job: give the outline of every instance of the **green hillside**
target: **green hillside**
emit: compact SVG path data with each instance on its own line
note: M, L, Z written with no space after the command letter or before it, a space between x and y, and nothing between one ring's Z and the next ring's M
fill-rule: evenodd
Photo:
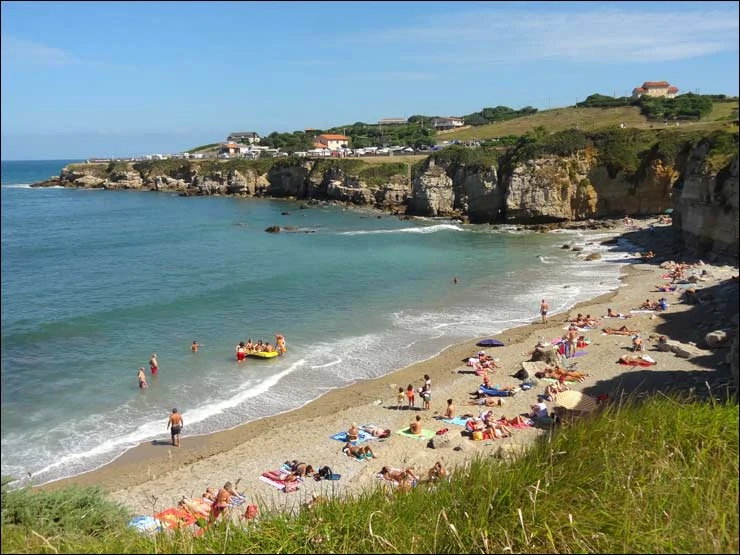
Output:
M650 121L640 113L640 108L635 106L608 108L583 108L571 107L540 111L535 114L497 123L440 133L435 137L438 142L456 140L463 141L489 139L513 135L518 136L541 126L552 132L574 129L589 131L618 127L623 124L627 127L642 129L661 129L667 126L661 122ZM680 122L680 127L696 128L705 131L711 131L725 127L732 121L737 121L738 101L732 102L716 102L710 115L703 120ZM669 126L676 126L672 122Z

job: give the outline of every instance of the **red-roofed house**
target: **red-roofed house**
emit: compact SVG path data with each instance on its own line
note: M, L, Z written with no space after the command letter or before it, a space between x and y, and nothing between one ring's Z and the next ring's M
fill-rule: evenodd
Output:
M679 90L676 86L672 86L666 81L659 81L657 82L644 82L642 86L633 89L632 96L636 99L644 95L652 97L659 97L674 98L677 94Z
M313 144L314 148L321 148L335 151L348 146L351 137L335 134L321 134L313 138Z

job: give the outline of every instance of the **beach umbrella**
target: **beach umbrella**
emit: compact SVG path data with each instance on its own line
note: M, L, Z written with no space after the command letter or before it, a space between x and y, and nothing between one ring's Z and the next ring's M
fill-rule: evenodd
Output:
M664 210L665 215L666 214L671 214L675 211L674 210L673 208L668 208Z
M569 410L584 412L593 412L599 406L596 398L578 391L572 390L567 390L556 395L555 404Z

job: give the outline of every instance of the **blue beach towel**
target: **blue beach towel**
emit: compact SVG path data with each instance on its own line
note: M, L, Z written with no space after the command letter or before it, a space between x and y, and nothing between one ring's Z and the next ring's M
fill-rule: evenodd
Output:
M364 430L360 429L358 436L358 440L350 442L353 446L366 441L374 439L374 436ZM346 431L343 431L330 436L330 439L332 439L346 443L348 440Z
M441 418L437 419L446 423L459 426L465 427L466 423L468 419L460 416L456 416L456 417L452 419L447 419Z

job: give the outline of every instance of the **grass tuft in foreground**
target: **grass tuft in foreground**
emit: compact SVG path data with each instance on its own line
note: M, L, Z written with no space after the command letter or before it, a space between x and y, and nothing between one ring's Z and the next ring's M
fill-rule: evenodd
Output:
M565 425L510 464L487 455L473 460L467 467L454 469L451 481L434 486L419 486L408 493L388 491L380 487L348 499L331 501L292 517L263 506L260 522L242 526L222 523L197 540L185 532L144 537L124 527L128 516L96 490L44 493L4 492L2 497L3 553L381 553L580 553L585 552L640 553L738 553L738 406L735 400L711 404L673 395L609 406L601 415Z

